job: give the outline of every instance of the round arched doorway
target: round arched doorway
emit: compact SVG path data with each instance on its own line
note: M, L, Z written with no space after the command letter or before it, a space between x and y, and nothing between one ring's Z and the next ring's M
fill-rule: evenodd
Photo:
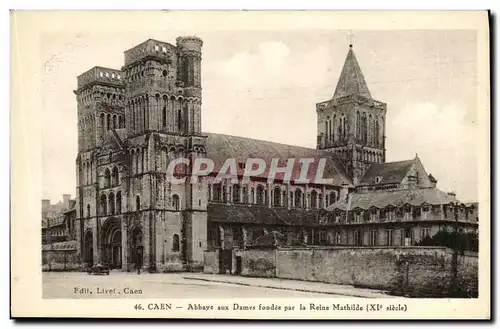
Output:
M121 223L118 218L111 218L106 221L103 225L102 230L102 252L103 250L102 258L103 262L109 264L111 268L122 268L122 238Z
M84 238L84 244L83 259L84 263L86 263L91 266L93 265L93 235L91 230L89 230L85 233Z

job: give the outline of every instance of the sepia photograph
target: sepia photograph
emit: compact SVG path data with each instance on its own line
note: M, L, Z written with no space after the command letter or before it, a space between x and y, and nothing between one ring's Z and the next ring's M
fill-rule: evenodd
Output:
M33 135L22 141L14 135L12 143L35 141L36 153L20 147L12 161L37 163L37 171L22 178L20 170L13 172L11 184L19 185L34 174L41 190L29 195L30 206L20 207L19 195L13 193L13 204L24 209L12 213L12 254L29 253L29 257L12 257L13 302L29 289L15 286L28 281L40 292L38 305L63 305L51 316L117 317L330 318L372 317L377 318L409 318L423 304L432 317L489 318L490 205L489 192L489 39L487 12L393 12L91 12L11 12L13 42L13 68L29 62L34 71L13 69L13 99L32 92L24 81L32 79L34 108L13 100L13 123ZM25 46L36 22L58 22L37 32L31 55ZM17 306L19 316L33 316L26 307ZM93 21L103 21L102 30L91 26ZM394 16L393 26L386 24L385 15ZM470 313L459 315L458 304ZM111 307L109 299L122 303Z

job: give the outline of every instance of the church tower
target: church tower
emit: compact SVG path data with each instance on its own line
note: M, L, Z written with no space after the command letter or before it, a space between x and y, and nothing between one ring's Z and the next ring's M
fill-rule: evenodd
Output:
M367 86L351 44L333 96L330 100L316 104L318 130L317 143L317 148L333 152L342 160L349 175L356 186L370 164L385 162L385 132L386 104L373 99Z
M125 125L127 129L126 146L128 150L128 168L126 192L129 216L127 225L141 228L142 238L137 239L133 238L131 253L139 246L144 250L143 263L148 267L154 267L157 271L187 269L201 266L203 259L203 252L206 247L207 201L203 180L192 185L189 180L189 166L175 166L175 173L186 178L186 184L173 184L169 175L169 167L173 160L183 158L192 159L206 156L206 136L201 135L201 104L202 100L201 79L201 50L203 43L198 37L190 36L176 38L176 45L151 39L125 51L125 62L122 70L125 81Z

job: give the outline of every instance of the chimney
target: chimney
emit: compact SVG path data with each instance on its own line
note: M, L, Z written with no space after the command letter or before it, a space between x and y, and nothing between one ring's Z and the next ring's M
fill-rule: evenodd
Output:
M63 203L64 209L69 209L70 207L70 206L69 202L71 198L71 194L63 194Z
M46 210L50 205L50 200L48 199L42 199L41 201L42 211Z

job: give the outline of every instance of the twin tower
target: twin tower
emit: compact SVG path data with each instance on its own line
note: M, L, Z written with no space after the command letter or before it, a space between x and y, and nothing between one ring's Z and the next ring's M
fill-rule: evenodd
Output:
M79 76L77 80L78 88L76 92L78 105L78 140L79 152L84 152L101 146L108 131L126 129L123 137L130 138L155 131L183 135L199 135L201 130L201 56L202 40L196 37L177 37L175 45L150 39L124 52L125 61L121 71L100 67L95 67Z

